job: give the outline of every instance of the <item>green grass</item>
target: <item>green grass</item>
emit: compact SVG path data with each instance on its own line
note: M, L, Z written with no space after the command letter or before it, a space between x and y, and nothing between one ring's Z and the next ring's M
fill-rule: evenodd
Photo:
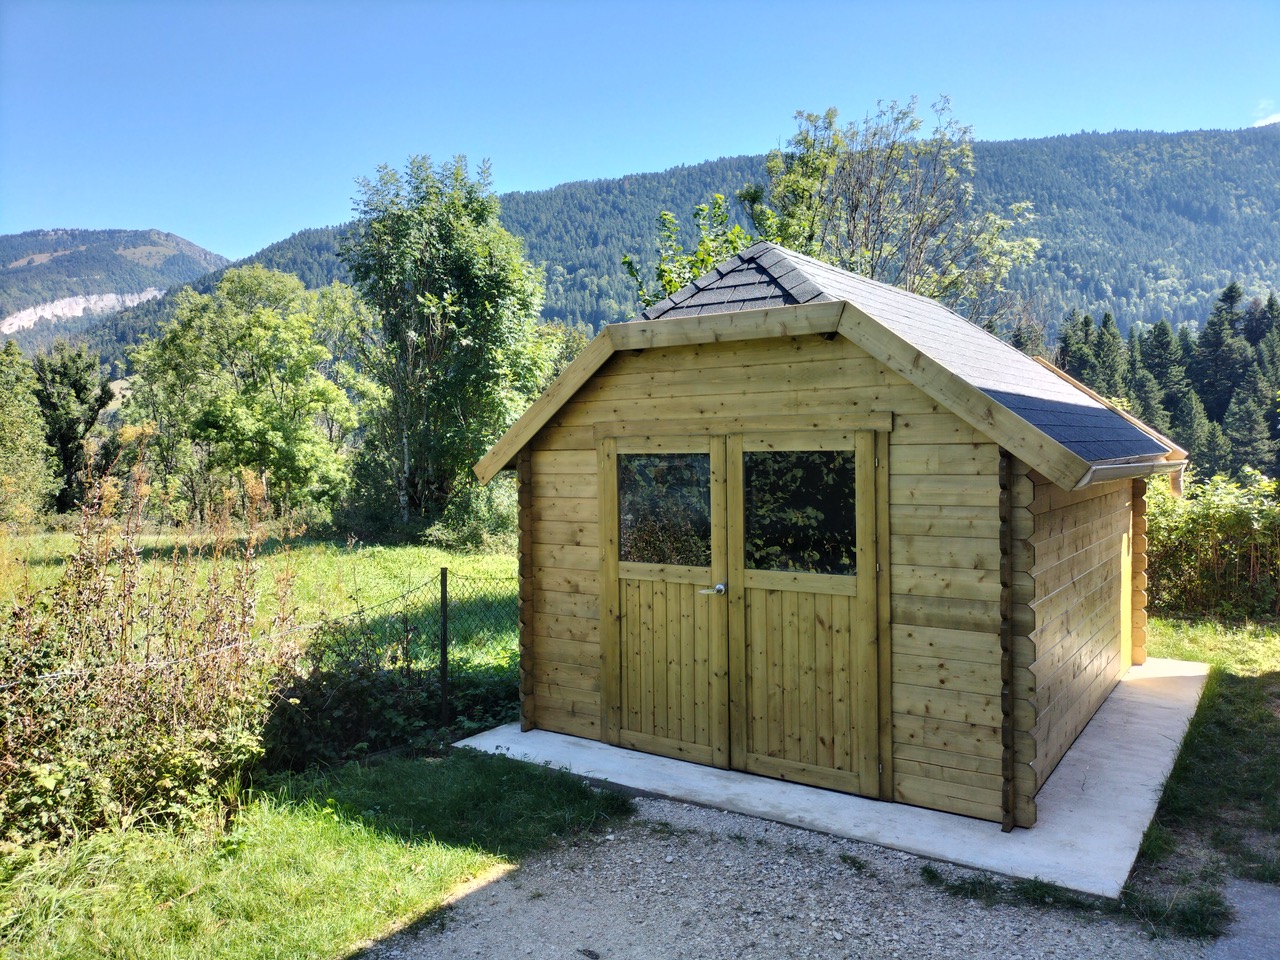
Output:
M1280 625L1273 623L1225 624L1215 620L1190 621L1152 618L1147 650L1151 656L1207 662L1212 666L1204 692L1163 793L1154 821L1144 836L1135 868L1121 900L1126 910L1154 929L1165 929L1191 936L1217 936L1226 929L1232 913L1220 890L1227 875L1280 884Z
M419 545L381 546L308 539L287 542L269 540L260 547L261 568L258 579L259 623L268 623L276 610L274 585L278 577L289 578L297 623L308 624L387 602L438 576L441 568L447 566L453 576L515 578L517 570L514 556L455 552ZM8 601L27 578L36 587L50 587L58 580L66 557L76 548L74 535L64 532L31 533L19 536L0 531L0 602ZM177 533L143 535L140 544L147 559L164 560L175 550L202 542Z
M1275 883L1280 849L1280 624L1248 624L1232 627L1210 621L1192 622L1153 620L1149 649L1152 655L1208 662L1213 666L1201 701L1160 803L1155 824L1161 831L1218 852L1235 875Z
M1005 881L981 873L950 881L932 864L921 867L922 880L953 895L989 904L1019 903L1051 908L1111 912L1135 918L1152 932L1197 937L1221 936L1233 915L1220 890L1227 874L1280 884L1280 625L1257 623L1230 625L1211 620L1191 621L1152 618L1147 650L1151 656L1208 662L1212 667L1205 691L1160 802L1156 817L1143 838L1136 868L1118 903L1083 897L1039 880Z
M343 956L364 941L427 918L457 884L544 847L554 837L579 832L629 812L630 802L617 794L593 790L574 777L503 758L460 751L438 760L403 760L281 780L247 800L228 832L186 833L160 829L101 835L40 856L13 855L0 862L0 955L15 959L128 957L132 959L315 958Z

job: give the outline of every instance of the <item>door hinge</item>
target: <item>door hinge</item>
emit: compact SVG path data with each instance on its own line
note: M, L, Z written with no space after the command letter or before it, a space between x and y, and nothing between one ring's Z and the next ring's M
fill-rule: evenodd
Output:
M881 566L878 562L876 565L876 570L877 574L881 572Z
M874 461L874 466L878 468L880 465L880 458L875 456Z
M882 775L884 771L883 764L882 762L878 764L878 772Z

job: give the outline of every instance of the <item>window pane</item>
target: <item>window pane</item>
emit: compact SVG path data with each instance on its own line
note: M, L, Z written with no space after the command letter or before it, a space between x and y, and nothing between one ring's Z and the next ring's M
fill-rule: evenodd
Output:
M851 451L793 452L760 451L744 454L745 566L749 569L848 575L855 573L855 488L854 455Z
M641 454L619 456L619 553L621 561L696 566L710 566L710 460L708 454Z

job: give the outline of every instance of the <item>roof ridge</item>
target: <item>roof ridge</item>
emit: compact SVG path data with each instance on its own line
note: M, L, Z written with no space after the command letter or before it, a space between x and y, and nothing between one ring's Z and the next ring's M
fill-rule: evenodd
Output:
M805 263L795 261L801 255L778 244L761 240L741 254L745 257L753 251L752 258L782 289L802 303L822 299L831 300L835 298L825 290L820 282L804 269ZM780 273L775 268L785 261L792 269Z

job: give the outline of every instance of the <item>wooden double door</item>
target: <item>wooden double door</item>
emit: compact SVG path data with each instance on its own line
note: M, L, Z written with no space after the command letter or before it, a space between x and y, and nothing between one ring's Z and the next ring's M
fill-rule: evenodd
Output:
M875 433L839 430L824 432L601 438L603 719L606 740L630 748L864 795L879 796L880 718L877 669Z

